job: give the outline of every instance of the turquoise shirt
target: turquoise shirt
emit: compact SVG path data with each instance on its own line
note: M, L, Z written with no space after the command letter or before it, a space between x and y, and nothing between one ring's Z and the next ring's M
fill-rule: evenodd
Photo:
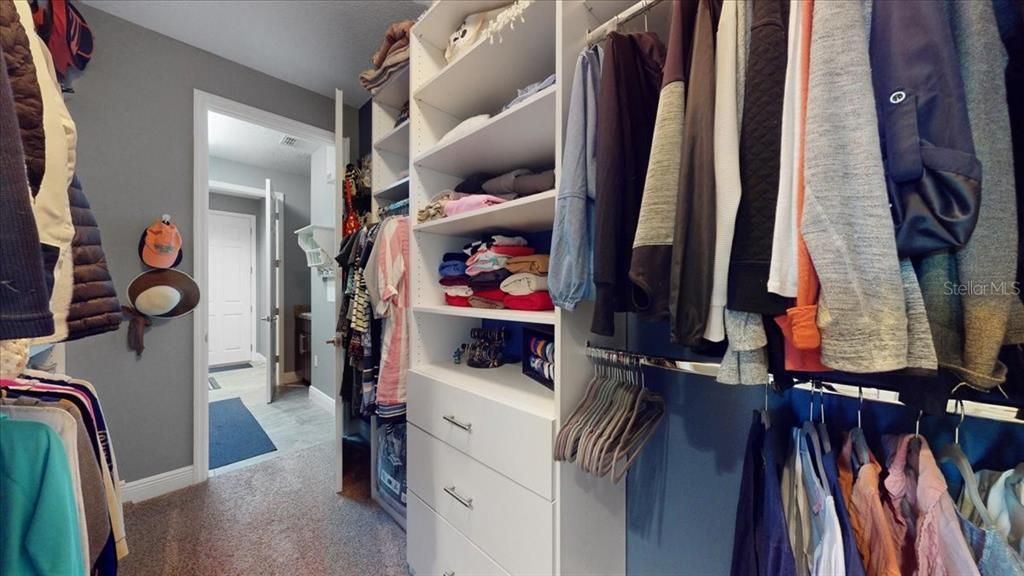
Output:
M47 425L37 422L12 420L0 415L0 574L16 576L85 576L85 571L75 495L67 456L61 438Z

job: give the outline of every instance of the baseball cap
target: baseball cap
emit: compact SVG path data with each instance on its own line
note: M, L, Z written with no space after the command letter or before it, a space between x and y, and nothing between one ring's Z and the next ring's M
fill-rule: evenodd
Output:
M145 264L151 267L164 269L176 266L180 263L182 256L181 248L182 242L181 236L176 226L168 218L155 221L146 229L140 242L140 257Z

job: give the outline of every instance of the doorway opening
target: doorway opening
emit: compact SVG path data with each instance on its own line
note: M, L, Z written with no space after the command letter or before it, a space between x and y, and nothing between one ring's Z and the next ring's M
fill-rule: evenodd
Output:
M197 364L196 400L195 481L335 439L334 377L324 369L335 363L334 352L315 354L312 309L326 299L327 287L309 267L293 232L317 223L314 215L329 195L332 204L322 225L333 235L334 184L330 176L336 162L333 133L196 91L196 266L203 297L197 317Z

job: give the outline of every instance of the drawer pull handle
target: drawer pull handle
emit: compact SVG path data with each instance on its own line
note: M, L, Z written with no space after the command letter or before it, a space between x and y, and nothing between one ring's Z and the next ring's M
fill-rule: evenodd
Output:
M472 423L465 423L460 421L454 416L444 415L443 419L453 425L467 432L471 432L472 427Z
M445 572L444 572L443 576L456 576L454 571L447 571Z
M465 507L469 509L473 509L473 499L465 497L459 494L456 490L455 486L452 486L443 488L445 492Z

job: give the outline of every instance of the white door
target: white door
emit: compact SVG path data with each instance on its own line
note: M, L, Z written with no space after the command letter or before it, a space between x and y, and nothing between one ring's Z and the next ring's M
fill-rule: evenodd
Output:
M209 325L209 366L243 363L252 360L254 339L253 310L255 290L255 218L250 215L210 210L209 215Z
M264 308L261 312L262 328L268 351L266 370L265 400L268 404L273 401L277 386L281 382L283 366L282 358L283 324L281 317L283 304L282 285L283 263L283 250L281 234L283 196L272 191L271 179L265 179L264 269L268 271L264 279L264 290L269 296L264 302Z

